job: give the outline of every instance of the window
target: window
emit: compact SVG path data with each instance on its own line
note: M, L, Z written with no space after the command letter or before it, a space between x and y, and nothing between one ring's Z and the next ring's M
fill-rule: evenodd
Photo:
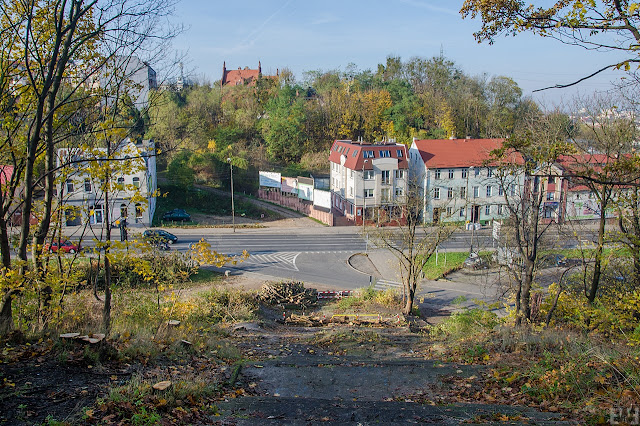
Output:
M143 215L143 209L141 205L142 204L136 203L135 206L135 208L136 222L142 219Z
M120 209L120 217L123 218L127 218L128 216L128 209L126 204L121 204Z
M474 186L473 189L473 196L474 198L478 198L479 196L479 188L478 186Z
M497 208L497 214L501 216L502 214L503 216L503 209L504 211L503 207L505 206L501 205L498 205Z
M372 189L365 189L364 192L365 198L373 198L374 194L374 190Z
M386 202L390 201L390 189L388 188L383 188L381 191L381 196L382 202Z
M363 151L363 158L367 159L370 158L375 158L374 151L372 150L365 150L367 151Z
M548 175L548 183L550 184L554 184L555 182L555 177L550 175L549 177Z
M364 173L364 179L367 180L373 180L374 178L374 171L372 170L365 170Z
M479 167L475 167L475 176L479 176L480 174L480 169Z
M516 190L516 186L515 184L511 184L510 189L510 194L511 196L515 196Z
M460 197L463 199L467 198L466 197L466 187L460 187Z
M452 207L447 207L447 217L451 217L452 215Z
M85 178L84 181L84 191L87 192L91 192L91 181L89 178Z
M121 177L117 179L117 184L120 185L124 185L124 181L125 181L123 177Z
M493 175L493 170L492 168L488 168L487 173L487 177L492 177Z
M447 193L447 197L448 199L452 199L453 197L453 188L451 187L449 187Z
M464 168L462 170L462 178L465 179L467 178L467 170L468 169Z
M454 169L449 169L448 172L448 177L449 179L453 179L454 177Z
M436 169L435 172L435 177L433 178L437 179L440 179L441 177L441 171L440 169Z
M487 185L486 188L486 195L487 197L491 197L492 195L492 187L491 185Z
M353 187L350 186L349 189L349 196L352 197L353 195Z
M459 213L459 217L464 217L465 215L465 209L464 207L460 207Z
M352 153L352 157L354 157L354 159L357 155L359 151L360 150L354 150L353 155Z
M345 156L347 156L349 152L350 148L347 148L345 152L344 153Z
M547 200L549 201L553 201L554 199L555 193L553 192L548 192L547 195Z
M504 186L500 185L498 187L498 194L499 196L503 196L504 190L503 192L503 187Z
M390 152L390 150L380 150L379 153L381 158L389 158L391 157Z
M388 170L383 170L381 173L382 180L382 184L390 184L390 171Z
M485 215L490 215L491 213L491 207L490 205L486 205L485 208Z
M404 170L395 170L395 178L398 179L403 179L404 177Z
M134 177L133 180L133 184L135 188L140 188L140 178L136 177Z
M397 152L397 156L398 158L402 158L403 156L403 151L402 149L398 149Z
M70 193L74 192L74 188L73 181L70 179L66 181L66 184L67 192Z
M440 188L436 187L435 189L434 187L434 199L440 199Z
M395 196L398 197L402 197L404 195L404 191L402 187L396 187L395 190Z

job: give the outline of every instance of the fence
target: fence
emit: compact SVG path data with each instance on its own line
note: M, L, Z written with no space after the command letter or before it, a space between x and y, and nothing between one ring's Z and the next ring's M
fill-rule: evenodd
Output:
M334 215L330 212L321 210L314 207L312 202L300 199L294 194L288 195L278 190L271 190L259 189L258 196L261 199L266 200L302 213L330 226L334 226Z

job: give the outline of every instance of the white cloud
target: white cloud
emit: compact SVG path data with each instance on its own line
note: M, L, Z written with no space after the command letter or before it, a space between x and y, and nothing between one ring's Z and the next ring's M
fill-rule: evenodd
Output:
M324 14L326 15L316 17L311 23L313 25L323 25L338 22L342 19L334 15L330 14Z

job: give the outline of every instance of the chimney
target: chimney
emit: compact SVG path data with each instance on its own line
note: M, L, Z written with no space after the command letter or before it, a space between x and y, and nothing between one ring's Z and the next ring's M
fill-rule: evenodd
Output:
M261 61L259 61L258 66L258 73L260 74L262 73L261 68Z

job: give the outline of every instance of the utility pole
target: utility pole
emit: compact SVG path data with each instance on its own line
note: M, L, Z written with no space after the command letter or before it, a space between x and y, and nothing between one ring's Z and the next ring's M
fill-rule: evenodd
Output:
M231 162L231 158L227 158L227 161L230 165L231 179L230 183L231 189L231 197L232 217L232 225L233 231L235 234L235 217L234 196L233 175L233 165Z
M367 253L368 249L368 235L365 234L365 229L366 207L366 200L365 177L365 166L368 161L366 158L363 162L362 170L363 188L363 200L362 223L362 228L363 236L366 238L365 243L365 253Z

